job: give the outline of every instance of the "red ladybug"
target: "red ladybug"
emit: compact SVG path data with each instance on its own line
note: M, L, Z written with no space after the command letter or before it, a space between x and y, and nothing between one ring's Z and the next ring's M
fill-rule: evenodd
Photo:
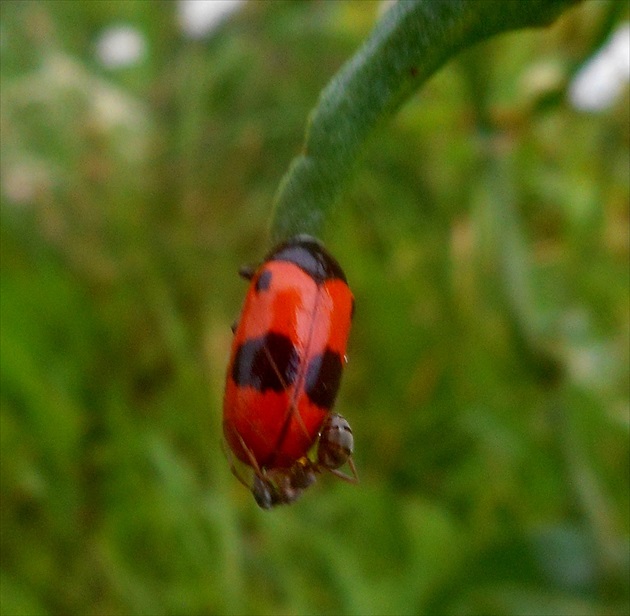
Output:
M352 459L353 439L349 424L344 418L331 412L339 387L354 307L354 299L340 265L316 239L300 234L275 248L255 271L241 272L251 281L239 322L235 328L224 399L223 430L227 444L237 458L254 469L254 479L251 487L232 469L239 480L251 489L259 505L266 509L278 504L293 502L315 481L315 474L327 470L346 480L357 481L357 476ZM317 460L312 462L306 455L319 437ZM353 474L352 478L337 470L347 462Z

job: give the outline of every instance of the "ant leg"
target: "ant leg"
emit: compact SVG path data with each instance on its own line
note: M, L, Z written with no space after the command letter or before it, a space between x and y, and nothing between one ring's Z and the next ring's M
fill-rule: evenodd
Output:
M268 481L266 477L249 447L246 444L238 431L232 430L238 439L243 450L247 455L249 464L253 469L255 474L264 481ZM222 447L230 465L230 467L233 473L237 478L242 483L251 490L251 486L243 480L236 469L231 451L227 448L224 440L222 440Z
M238 431L234 431L240 442L241 446L245 452L254 471L254 479L252 485L247 484L236 474L237 478L249 489L260 508L268 510L278 504L285 502L282 497L277 488L261 469L251 450L246 444Z
M225 441L221 438L221 443L224 454L229 464L230 470L240 483L245 486L249 490L251 490L251 486L249 484L241 475L235 465L233 456L231 452L226 445Z
M265 476L259 466L257 461L249 447L246 444L238 431L234 430L234 432L239 440L242 448L245 452L248 458L250 466L253 468L255 473L262 478Z
M323 468L337 477L349 483L355 484L359 484L359 479L353 459L349 456L347 463L352 473L352 476L346 474L337 469L333 469L324 467Z

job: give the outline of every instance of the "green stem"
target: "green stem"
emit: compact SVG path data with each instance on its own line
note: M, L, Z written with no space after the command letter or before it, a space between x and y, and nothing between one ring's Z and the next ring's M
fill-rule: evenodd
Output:
M272 225L272 242L277 242L297 233L319 235L326 216L340 195L350 176L365 142L380 124L396 111L399 106L442 65L462 49L502 32L522 28L548 25L566 9L581 0L401 0L388 10L362 47L342 68L323 91L317 105L310 115L303 152L293 160L279 188Z

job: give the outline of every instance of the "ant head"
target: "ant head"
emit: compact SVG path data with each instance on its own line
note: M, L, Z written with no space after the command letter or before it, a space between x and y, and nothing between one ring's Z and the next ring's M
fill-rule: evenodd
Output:
M352 456L354 443L352 431L349 424L345 418L338 414L329 414L324 422L320 434L317 455L317 464L320 466L329 470L337 469L344 465Z

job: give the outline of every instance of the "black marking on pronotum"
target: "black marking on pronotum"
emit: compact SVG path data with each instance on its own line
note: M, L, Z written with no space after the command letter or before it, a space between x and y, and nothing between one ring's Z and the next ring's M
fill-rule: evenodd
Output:
M271 331L265 336L248 340L239 346L236 352L232 369L232 377L235 383L240 386L250 386L261 392L268 390L279 392L292 385L296 378L299 366L299 355L290 339L286 336Z
M287 261L295 264L308 274L318 283L337 278L347 283L345 275L340 265L325 249L316 239L305 235L298 235L277 247L267 256L266 261Z
M256 292L265 291L269 289L271 283L272 275L271 271L264 269L260 273L257 278L255 285Z
M343 365L341 356L337 353L327 348L324 353L316 355L309 363L306 374L305 387L305 391L311 401L318 406L327 409L332 407L338 391L341 379Z

